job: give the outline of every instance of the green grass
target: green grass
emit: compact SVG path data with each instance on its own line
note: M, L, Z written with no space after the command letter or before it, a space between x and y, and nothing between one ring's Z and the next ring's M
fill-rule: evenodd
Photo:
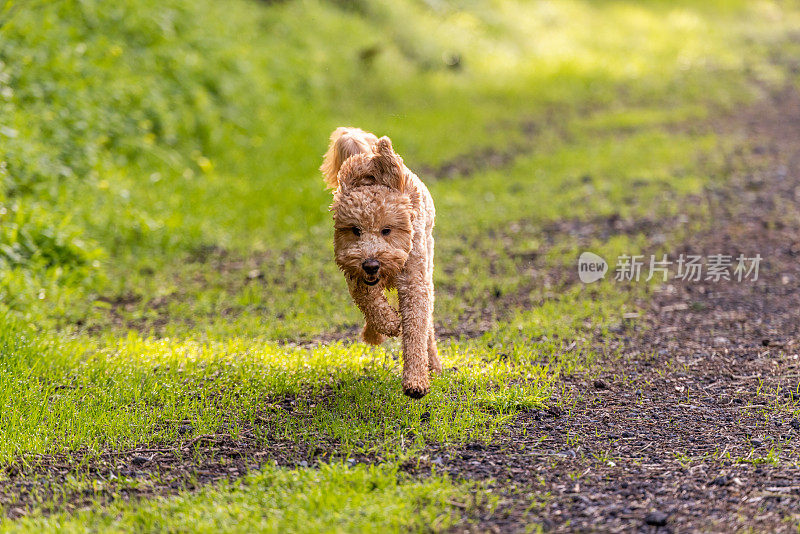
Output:
M40 532L44 529L62 532L218 532L222 530L233 532L386 532L421 532L442 531L456 524L464 507L491 506L493 499L470 494L476 485L454 485L446 478L432 477L424 481L415 481L402 477L392 468L358 466L350 468L339 465L323 465L317 470L289 470L270 468L246 476L239 482L203 489L199 493L164 499L155 499L146 503L116 504L102 510L27 519L11 524L0 525L0 530L7 532Z
M146 443L172 444L205 433L253 431L264 447L274 438L336 444L341 454L368 453L387 459L390 465L373 469L267 470L238 484L142 505L115 505L73 517L33 518L19 528L174 529L191 518L211 529L259 528L288 529L304 520L322 530L446 528L454 519L446 500L465 490L442 479L404 481L391 467L429 444L497 440L516 413L570 400L555 395L559 378L613 356L592 340L610 337L649 286L606 281L585 287L567 282L580 252L587 249L604 256L660 252L706 222L703 204L688 204L722 173L721 148L728 145L703 123L713 114L728 112L795 76L773 61L776 50L790 58L799 46L787 37L800 19L795 3L570 1L349 2L304 0L286 2L155 0L115 3L90 1L5 3L0 18L0 462L13 462L32 454L123 449ZM437 205L437 320L443 330L484 332L474 337L453 335L441 343L446 372L434 380L431 394L416 403L401 395L397 340L377 349L348 341L303 348L285 344L358 327L360 319L332 260L330 200L317 170L330 130L349 123L392 136L395 148L429 185ZM474 153L514 153L498 165L482 158L470 174L437 178L432 170ZM398 503L382 524L363 488L375 483L383 502ZM598 230L609 217L632 222L633 231L606 237ZM664 225L665 236L648 240L643 225L674 220L689 215L691 224ZM351 508L334 515L335 495L350 495ZM265 519L261 498L287 515ZM303 497L316 483L325 488L318 502ZM191 421L193 435L180 436L176 421ZM276 407L287 397L297 401L291 413ZM570 228L591 228L583 237Z
M435 380L430 395L418 403L403 396L399 383L399 363L388 350L338 343L311 349L289 349L260 340L234 338L219 342L141 338L133 333L110 348L62 338L44 340L32 331L6 322L0 340L5 357L0 378L3 410L0 416L0 457L7 462L24 453L84 449L95 451L152 442L174 442L180 438L175 421L189 421L197 436L221 430L238 437L243 428L256 426L259 438L267 445L272 437L294 439L313 445L317 441L336 439L343 454L354 451L399 457L428 442L486 441L518 410L544 407L561 367L570 363L560 355L564 343L557 340L537 344L536 350L501 331L491 334L490 350L482 340L461 343L443 342L442 354L451 369ZM273 406L277 400L297 397L298 405L289 413ZM540 309L540 318L557 311L547 307Z

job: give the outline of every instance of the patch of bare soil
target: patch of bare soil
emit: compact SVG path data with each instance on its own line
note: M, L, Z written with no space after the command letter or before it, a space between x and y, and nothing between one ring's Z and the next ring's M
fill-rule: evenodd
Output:
M742 134L741 146L727 158L730 175L720 187L710 188L707 199L713 216L711 231L692 237L677 254L762 255L758 281L726 282L670 282L655 293L639 326L627 332L616 344L623 356L616 361L600 361L596 375L566 378L564 385L578 401L565 413L531 413L520 416L510 427L510 435L497 445L468 447L457 450L431 448L429 455L443 471L465 478L493 478L506 501L500 513L477 518L477 530L521 530L528 521L553 531L651 532L692 531L797 531L800 514L800 419L796 415L800 387L800 288L800 144L800 94L789 88L734 120L716 124L717 129ZM550 494L540 503L532 494Z
M0 504L9 518L18 518L35 509L46 514L59 511L73 511L99 504L168 495L195 490L207 484L238 479L251 471L269 464L287 467L303 467L338 460L349 464L381 462L383 458L358 455L342 456L341 447L333 441L320 440L312 446L272 436L260 435L260 424L247 426L234 436L228 433L198 436L178 443L144 445L125 451L75 451L67 453L25 456L0 470ZM187 422L177 427L188 434L193 430Z

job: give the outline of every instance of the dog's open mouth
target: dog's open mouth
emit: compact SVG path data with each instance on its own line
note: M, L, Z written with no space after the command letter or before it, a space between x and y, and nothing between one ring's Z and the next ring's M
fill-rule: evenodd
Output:
M375 276L367 277L365 276L363 279L366 285L372 286L376 285L379 281L379 276Z

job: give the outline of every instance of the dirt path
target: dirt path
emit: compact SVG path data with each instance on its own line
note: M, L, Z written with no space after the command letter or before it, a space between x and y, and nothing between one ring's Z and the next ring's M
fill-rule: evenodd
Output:
M674 254L763 256L758 281L716 283L672 281L653 296L641 327L628 332L617 345L623 356L616 362L599 362L599 375L565 379L565 385L578 401L570 413L530 413L519 417L502 443L479 449L431 450L431 456L455 477L494 478L506 501L500 512L481 519L480 530L518 530L529 520L553 531L717 531L796 531L800 516L800 417L794 416L800 396L800 288L800 143L800 95L788 89L732 121L717 122L715 129L741 134L743 144L727 158L726 184L710 189L707 199L713 216L713 231L695 236ZM538 505L532 491L547 492L551 496Z

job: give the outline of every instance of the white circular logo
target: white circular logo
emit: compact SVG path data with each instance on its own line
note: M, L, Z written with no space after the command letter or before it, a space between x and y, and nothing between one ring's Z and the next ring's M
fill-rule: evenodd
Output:
M578 271L579 279L584 283L591 283L596 281L602 279L608 270L608 264L603 258L598 255L591 252L583 252L578 259Z

